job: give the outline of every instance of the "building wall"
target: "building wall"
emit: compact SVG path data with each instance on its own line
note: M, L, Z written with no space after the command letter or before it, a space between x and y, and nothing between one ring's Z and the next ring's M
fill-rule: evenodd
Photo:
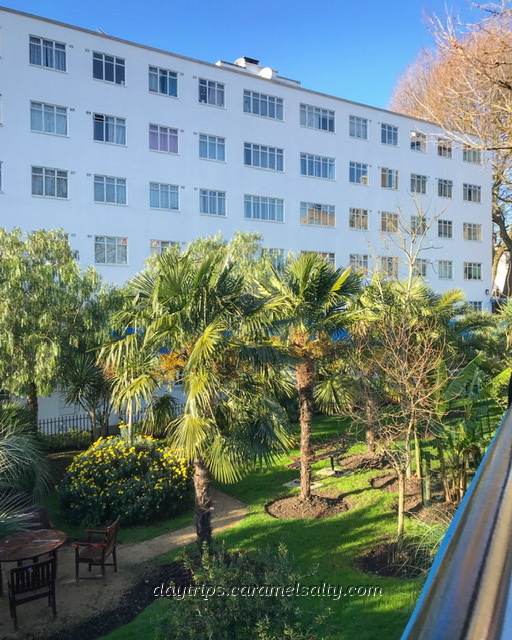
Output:
M347 265L351 254L368 254L371 269L376 255L399 255L391 234L380 231L380 211L401 212L406 223L421 209L429 220L436 216L452 222L453 238L439 238L437 220L428 235L421 258L427 260L427 279L437 291L462 287L468 298L488 310L491 283L491 178L488 166L464 161L462 149L454 145L451 159L438 156L437 139L441 132L429 123L304 89L298 84L248 61L246 68L226 63L214 65L9 10L0 10L0 159L1 165L0 224L8 228L63 228L84 265L95 264L94 236L127 238L128 264L115 266L95 265L106 280L120 284L142 269L152 240L188 242L194 238L221 232L228 239L237 229L262 233L265 246L296 252L305 250L334 253L337 267ZM44 197L31 194L31 166L68 171L68 198ZM67 135L31 131L30 101L67 108ZM29 63L29 36L65 43L66 71L61 71ZM245 194L283 199L284 222L272 222L244 219ZM245 142L284 149L284 170L280 172L243 165ZM282 121L243 112L244 89L283 99L285 117ZM95 113L126 119L126 145L94 141L92 117ZM127 204L94 203L94 174L126 179ZM124 85L92 78L93 51L125 59ZM300 203L304 201L335 206L335 228L300 224ZM159 95L147 90L149 65L177 72L178 97ZM166 211L149 207L149 182L179 186L179 211ZM335 159L335 180L302 176L300 169L301 152ZM300 125L300 104L310 105L336 113L333 133ZM178 129L178 153L149 150L149 124ZM199 158L199 137L202 133L225 138L225 162ZM226 192L226 216L200 214L200 189ZM226 106L220 107L198 102L199 78L224 84ZM369 229L364 231L349 228L349 208L368 209ZM368 164L368 184L349 183L349 162ZM349 116L367 119L368 139L357 139L349 136ZM410 195L411 173L427 176L427 195ZM381 167L398 170L398 189L381 187ZM381 143L382 123L398 127L398 145ZM481 186L481 203L463 201L464 183ZM411 150L410 131L428 134L425 153ZM463 240L463 223L481 224L481 240ZM453 198L439 198L437 180L453 180ZM481 279L464 279L465 262L481 264ZM439 260L453 261L453 279L439 279Z

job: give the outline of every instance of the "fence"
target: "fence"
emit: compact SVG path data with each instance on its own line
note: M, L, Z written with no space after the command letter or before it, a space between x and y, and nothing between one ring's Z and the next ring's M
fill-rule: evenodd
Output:
M38 421L38 429L42 434L51 436L65 433L71 430L76 431L91 431L91 425L90 418L86 415L70 415L54 418L42 419Z

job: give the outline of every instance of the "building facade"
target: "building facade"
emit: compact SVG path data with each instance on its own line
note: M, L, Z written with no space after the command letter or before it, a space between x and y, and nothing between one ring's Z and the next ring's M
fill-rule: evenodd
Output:
M391 275L404 276L406 268L399 245L427 225L422 251L417 254L416 268L437 291L460 287L476 309L490 309L491 269L491 175L479 152L452 144L433 124L301 88L300 84L249 58L211 64L8 9L0 9L0 225L10 229L63 228L83 265L94 265L107 282L122 283L144 267L144 260L174 243L186 244L196 237L221 233L228 239L237 230L261 233L273 259L281 261L288 252L318 251L337 266L380 267Z

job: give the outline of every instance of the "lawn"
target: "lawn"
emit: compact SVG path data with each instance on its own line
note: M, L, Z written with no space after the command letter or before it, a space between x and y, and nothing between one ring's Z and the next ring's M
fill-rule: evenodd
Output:
M219 488L249 505L249 514L241 523L217 536L217 541L225 544L228 549L253 549L285 543L290 553L296 560L303 574L302 584L309 586L327 584L346 587L358 585L381 586L382 595L375 597L342 597L337 600L325 597L297 598L297 604L313 614L329 608L333 611L324 626L318 629L318 637L333 640L394 640L400 637L419 593L421 581L370 576L358 571L355 565L356 558L386 536L392 536L395 531L395 514L393 510L396 495L372 489L368 481L382 471L359 472L344 478L323 478L321 490L338 489L354 504L353 509L334 517L321 520L279 520L268 515L264 509L267 503L280 496L293 494L298 489L286 489L282 484L297 477L297 471L284 467L290 458L284 455L272 468L256 470L240 482ZM131 623L106 636L104 640L150 640L153 636L151 620L166 603L159 600L149 607ZM315 441L331 440L340 435L343 425L336 418L318 417L314 424ZM177 553L159 557L158 562L165 563L177 558ZM407 525L409 532L421 530L421 524L409 521ZM314 465L315 471L330 464L327 459Z

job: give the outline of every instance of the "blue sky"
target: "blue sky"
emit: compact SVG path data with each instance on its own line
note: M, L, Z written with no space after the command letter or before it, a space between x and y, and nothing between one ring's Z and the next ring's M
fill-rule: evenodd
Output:
M453 0L447 4L442 0L368 0L361 2L350 0L172 0L165 2L157 0L32 0L0 0L3 6L53 19L92 30L100 29L110 35L213 63L220 59L231 62L242 55L259 59L261 64L278 70L281 75L300 81L303 87L378 107L387 107L397 78L421 48L431 46L431 40L425 22L425 14L460 14L467 20L475 17L468 0Z

